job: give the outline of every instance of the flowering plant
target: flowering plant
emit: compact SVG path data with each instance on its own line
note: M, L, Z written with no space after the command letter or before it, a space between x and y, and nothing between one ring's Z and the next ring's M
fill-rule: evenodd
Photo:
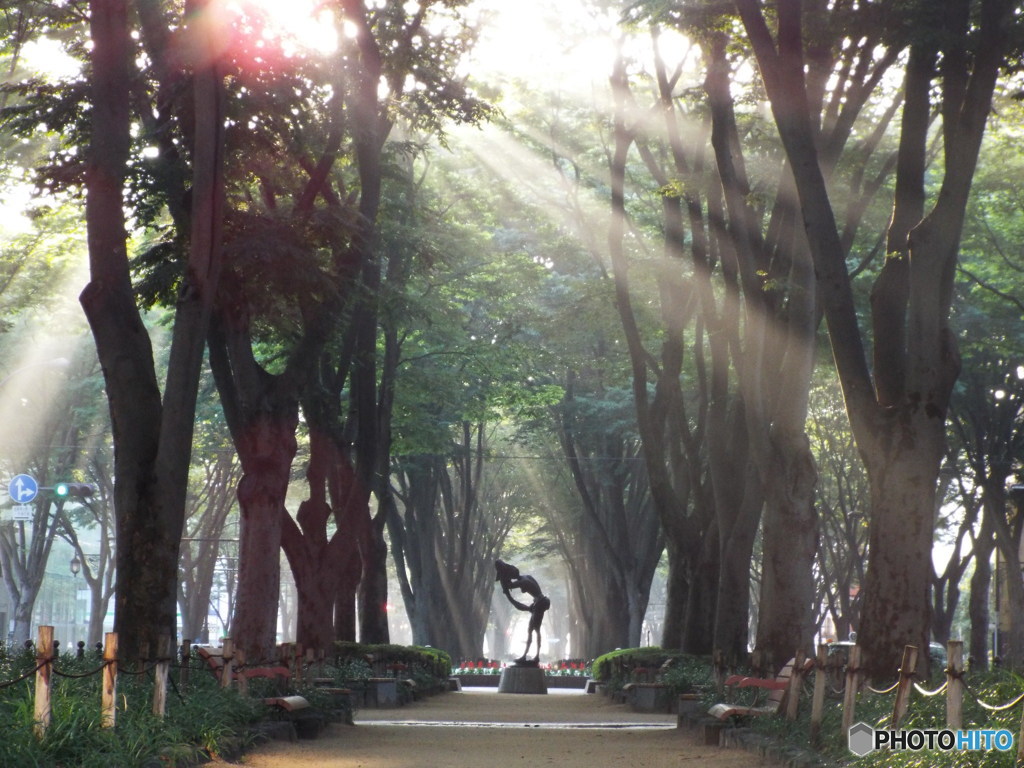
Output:
M588 673L587 669L588 665L580 659L563 659L549 665L548 674L560 676L569 676L586 677Z

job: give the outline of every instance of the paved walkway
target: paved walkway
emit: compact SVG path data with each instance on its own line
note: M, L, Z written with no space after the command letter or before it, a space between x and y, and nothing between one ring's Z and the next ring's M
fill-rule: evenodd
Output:
M757 757L746 752L697 745L689 734L675 729L675 716L634 712L601 696L555 690L546 695L498 694L494 689L466 688L462 692L448 693L392 710L359 710L355 726L332 725L320 739L295 743L271 742L246 755L243 762L248 768L492 768L555 766L559 768L677 768L684 765L705 768L749 768L760 764Z

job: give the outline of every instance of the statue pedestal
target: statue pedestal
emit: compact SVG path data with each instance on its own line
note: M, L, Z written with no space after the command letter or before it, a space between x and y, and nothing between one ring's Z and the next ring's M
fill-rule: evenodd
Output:
M547 694L544 671L536 666L514 666L506 668L502 671L498 689L498 693L541 694Z

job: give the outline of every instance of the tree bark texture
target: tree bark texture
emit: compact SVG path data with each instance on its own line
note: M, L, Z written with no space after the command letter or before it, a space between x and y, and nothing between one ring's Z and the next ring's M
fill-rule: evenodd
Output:
M972 669L985 670L989 667L990 606L989 599L992 575L991 558L994 547L994 530L983 514L981 528L973 545L974 553L974 571L971 577L968 602L968 611L970 623L969 654Z
M296 449L295 433L297 414L258 414L245 425L245 433L237 444L243 469L243 476L238 489L240 511L238 584L235 611L231 627L231 634L238 648L243 649L250 660L264 660L272 658L277 638L277 619L280 581L281 536L286 513L284 505L292 462Z
M779 669L799 650L806 650L815 633L812 608L816 594L813 566L816 554L818 528L815 501L817 473L806 434L801 430L786 434L778 431L771 436L776 461L769 461L769 468L774 470L774 478L766 483L767 499L762 531L763 557L757 647L764 651L772 668Z

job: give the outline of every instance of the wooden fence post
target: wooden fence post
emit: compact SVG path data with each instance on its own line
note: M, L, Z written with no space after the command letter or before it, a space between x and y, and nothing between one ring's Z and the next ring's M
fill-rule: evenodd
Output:
M912 690L913 680L916 671L918 648L908 644L905 648L899 674L899 680L895 699L891 724L891 729L896 729L904 717L909 705L910 694Z
M853 724L855 713L856 698L860 684L861 677L860 670L860 658L861 652L859 646L855 645L850 650L847 662L843 707L842 734L846 735Z
M155 668L155 677L152 710L154 715L163 718L166 712L166 700L169 669L173 646L173 639L169 636L162 636L159 640L157 648L157 660Z
M105 728L111 728L115 726L116 716L117 656L118 638L117 633L106 633L105 638L105 646L103 656L104 663L102 675L101 725Z
M786 718L791 721L797 720L799 701L799 697L802 686L802 679L806 656L805 651L801 648L796 651L794 659L794 665L789 683L789 688L787 693L786 702L787 707L786 714Z
M221 687L226 688L231 685L233 672L234 654L233 642L231 638L223 638L222 643L222 655L223 665L221 671Z
M305 661L306 665L305 672L305 683L312 686L315 676L315 668L314 664L315 660L315 650L312 648L307 648L305 654Z
M820 734L822 721L827 678L827 644L819 644L817 651L810 729L810 737L812 744L820 744Z
M725 669L724 654L720 648L713 651L713 670L716 693L720 699L724 691Z
M963 641L951 640L947 644L947 652L948 658L946 674L947 678L946 705L947 716L946 721L947 727L952 730L959 730L962 726L962 709L964 686L962 675L964 670L963 661Z
M51 716L51 688L53 664L53 638L54 630L53 626L38 626L37 661L37 667L35 685L34 718L34 732L37 738L42 738L50 724Z
M189 684L191 649L191 641L188 639L182 639L179 675L179 688L182 695L185 694Z

